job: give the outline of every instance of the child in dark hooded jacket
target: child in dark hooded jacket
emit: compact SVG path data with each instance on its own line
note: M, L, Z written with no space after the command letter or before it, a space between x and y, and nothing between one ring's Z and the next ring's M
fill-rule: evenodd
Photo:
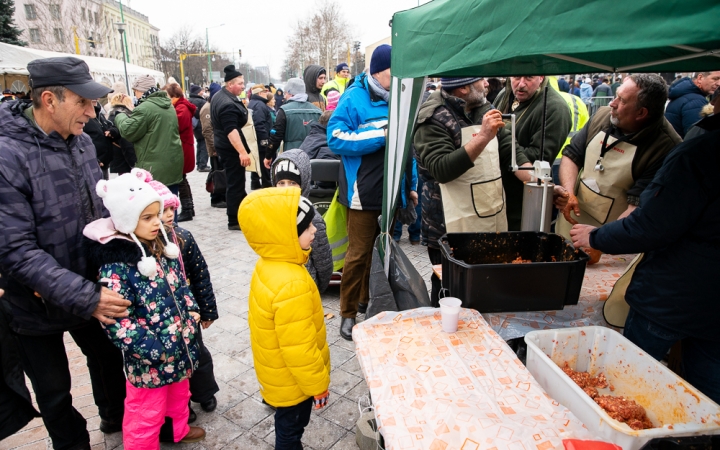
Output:
M204 346L201 330L210 327L215 320L219 318L215 297L208 266L191 232L178 226L173 221L176 212L180 206L180 200L163 184L154 180L149 172L143 170L145 177L144 181L154 188L163 201L164 207L162 215L163 222L169 229L170 240L180 247L181 254L179 260L182 271L186 278L193 296L200 307L200 322L196 337L200 353L199 358L199 365L190 381L191 400L200 404L202 409L207 412L214 411L218 403L214 395L220 390L214 375L214 367L211 352ZM190 423L196 418L194 411L190 409Z
M294 149L281 153L272 166L272 185L278 187L297 187L301 189L301 195L307 198L310 194L311 172L310 160L304 150ZM325 222L320 214L315 210L312 222L317 229L310 256L306 267L321 293L327 289L333 272L333 263L332 254L327 235Z

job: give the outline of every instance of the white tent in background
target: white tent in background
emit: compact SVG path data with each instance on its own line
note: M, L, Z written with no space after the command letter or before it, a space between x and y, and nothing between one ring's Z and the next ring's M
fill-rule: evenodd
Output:
M46 51L0 43L0 75L28 75L27 67L28 63L36 59L55 57L70 56L84 60L88 65L92 76L96 82L104 82L110 85L116 81L125 82L125 74L122 60L107 58ZM127 63L127 74L130 81L130 87L136 77L150 74L162 87L165 83L165 76L162 72Z

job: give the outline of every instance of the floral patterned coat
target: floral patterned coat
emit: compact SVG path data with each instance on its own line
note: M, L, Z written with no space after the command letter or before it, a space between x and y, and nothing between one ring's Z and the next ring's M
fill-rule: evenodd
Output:
M157 264L157 275L153 280L140 274L135 266L141 256L140 250L134 242L123 239L114 239L104 244L87 240L88 257L94 267L99 267L99 279L132 303L128 308L128 317L116 319L116 325L103 325L112 342L122 350L127 378L132 385L139 388L156 388L191 377L192 373L198 366L199 351L195 336L198 325L188 311L200 311L188 287L177 260L163 257Z

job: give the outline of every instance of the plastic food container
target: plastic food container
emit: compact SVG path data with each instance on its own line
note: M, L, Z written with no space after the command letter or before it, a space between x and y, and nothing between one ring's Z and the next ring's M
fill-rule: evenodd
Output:
M501 233L448 233L439 240L442 257L442 287L449 291L448 295L462 299L464 308L471 308L481 312L504 312L561 310L566 305L574 305L578 303L588 257L585 253L576 249L560 235L535 232L505 232ZM520 264L511 263L518 258L532 262Z
M614 330L602 327L582 327L555 330L533 331L524 336L527 346L527 368L549 395L571 411L598 437L629 450L639 449L650 439L668 436L687 436L709 434L720 434L720 407L714 402ZM616 390L599 389L600 394L622 396L632 399L645 408L648 417L658 428L643 430L634 430L625 424L613 419L560 369L567 362L572 370L587 372L594 376L604 372L609 384Z

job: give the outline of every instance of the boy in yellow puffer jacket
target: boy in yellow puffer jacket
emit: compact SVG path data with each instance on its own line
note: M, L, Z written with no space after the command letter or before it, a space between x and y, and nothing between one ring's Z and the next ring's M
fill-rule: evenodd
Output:
M238 213L239 223L251 248L260 256L253 273L250 286L248 318L255 369L260 385L260 392L265 402L276 408L275 420L276 450L302 448L301 437L309 421L312 408L320 409L326 405L329 395L330 358L321 299L315 283L304 266L308 259L315 231L312 221L314 209L310 201L301 196L301 190L294 188L255 190L244 199Z

